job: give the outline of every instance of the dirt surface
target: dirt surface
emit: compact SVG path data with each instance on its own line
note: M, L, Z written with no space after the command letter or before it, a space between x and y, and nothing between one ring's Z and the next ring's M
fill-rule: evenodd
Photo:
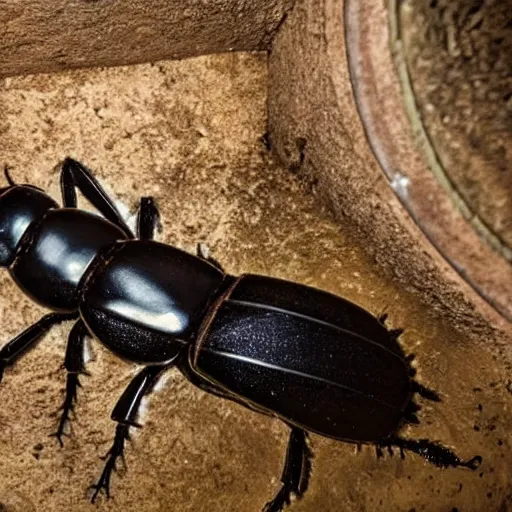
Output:
M68 154L86 163L132 215L142 195L153 195L158 201L164 228L158 239L193 252L198 241L205 242L230 273L257 272L317 286L353 300L374 313L389 312L389 326L406 328L401 342L408 353L415 353L419 381L438 390L444 400L438 404L421 401L420 426L404 428L403 436L437 438L466 459L478 453L485 458L480 470L438 469L417 456L376 458L373 447L365 447L357 454L354 446L311 435L311 447L315 455L309 491L303 499L292 503L290 510L324 512L366 511L493 512L511 510L512 421L510 368L481 348L482 344L448 329L436 310L422 307L419 298L390 281L352 239L343 225L336 224L310 191L293 174L273 162L261 140L266 128L266 54L234 54L152 65L6 79L0 83L0 128L1 164L10 165L14 179L47 189L58 198L59 162ZM48 435L55 429L65 378L62 365L68 324L53 329L39 345L6 373L0 388L0 510L9 512L54 511L259 511L278 489L288 429L278 422L197 390L176 372L171 370L149 401L143 429L135 434L126 455L127 471L113 477L112 499L91 507L87 500L87 488L98 476L114 430L109 413L136 368L119 360L96 341L91 343L90 377L84 378L72 431L63 449ZM0 316L3 343L44 313L21 294L5 272L0 273Z
M499 0L445 1L401 1L399 13L404 52L419 110L431 141L447 176L471 211L506 247L509 261L512 247L512 30L510 19L511 2Z

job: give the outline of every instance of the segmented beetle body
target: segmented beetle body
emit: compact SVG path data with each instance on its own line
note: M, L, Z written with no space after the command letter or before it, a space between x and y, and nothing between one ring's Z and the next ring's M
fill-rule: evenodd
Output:
M397 341L401 331L386 328L385 316L378 318L351 302L321 290L279 279L249 274L230 276L198 246L197 256L152 240L159 213L151 197L141 199L136 235L132 233L107 194L85 166L69 158L64 161L61 176L63 207L33 185L16 185L6 172L9 186L0 190L0 266L6 267L19 287L34 301L53 311L4 345L0 352L0 375L55 324L67 320L75 321L68 338L64 365L67 371L66 395L55 437L61 442L74 405L80 374L85 373L84 338L89 334L124 359L145 365L124 391L111 414L117 424L115 438L92 496L93 502L102 491L109 495L110 476L123 452L130 427L138 426L137 415L142 397L151 390L157 378L169 368L178 368L191 382L202 389L284 421L291 429L280 491L263 507L265 512L280 512L292 493L301 496L307 488L309 465L308 431L345 442L374 444L379 455L382 447L413 451L439 467L460 466L476 469L482 460L478 455L465 462L445 446L423 439L404 439L398 435L402 423L418 423L415 395L431 400L440 400L437 394L414 380L414 371ZM103 218L77 209L75 187L103 214Z

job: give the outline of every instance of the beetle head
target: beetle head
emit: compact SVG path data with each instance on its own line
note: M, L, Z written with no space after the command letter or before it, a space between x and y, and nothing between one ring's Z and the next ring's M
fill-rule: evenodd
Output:
M52 208L57 208L58 204L42 190L30 185L16 185L5 170L9 186L4 188L0 188L0 267L5 267L10 265L13 261L21 240L29 225L33 222L38 220L48 210Z

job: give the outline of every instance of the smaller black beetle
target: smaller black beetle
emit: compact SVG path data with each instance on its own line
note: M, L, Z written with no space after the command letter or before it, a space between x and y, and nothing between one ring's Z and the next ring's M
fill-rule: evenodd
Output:
M403 423L418 423L413 394L438 401L438 395L412 379L415 373L397 341L402 330L387 330L384 316L376 318L355 304L324 291L274 278L247 274L237 277L226 274L215 260L204 255L199 246L197 257L151 240L159 215L151 198L142 198L139 212L137 240L104 190L84 166L69 158L63 162L61 180L64 209L41 190L31 185L16 185L6 172L9 186L0 190L0 265L6 267L17 284L34 301L54 311L7 343L0 351L0 375L53 325L66 320L75 320L68 339L64 365L68 373L63 411L55 434L61 446L66 424L75 405L79 374L85 373L84 338L89 333L123 358L146 366L130 383L113 410L112 419L117 422L115 438L91 501L104 489L108 498L111 474L123 452L130 427L139 427L136 420L141 400L165 370L176 366L191 382L206 391L237 402L256 411L282 419L291 429L280 489L264 508L266 512L280 512L292 493L301 496L306 488L310 464L307 431L346 442L374 444L380 457L383 447L414 451L439 467L461 466L476 470L482 460L478 455L465 462L446 447L426 439L412 440L397 435ZM103 215L104 219L76 208L76 186Z

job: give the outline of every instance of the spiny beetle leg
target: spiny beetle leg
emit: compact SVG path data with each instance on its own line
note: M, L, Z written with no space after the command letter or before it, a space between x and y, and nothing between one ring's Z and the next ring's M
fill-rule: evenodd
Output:
M24 330L4 345L0 351L0 381L1 383L3 371L6 367L11 365L18 359L45 334L49 331L52 326L67 320L75 319L78 315L77 313L51 313L44 316L37 322Z
M140 428L141 426L136 421L142 399L144 395L151 391L155 384L159 375L168 368L175 365L174 359L164 366L147 366L140 371L131 381L123 393L115 406L110 418L117 422L115 438L112 446L106 456L106 462L103 470L98 482L91 487L94 491L91 500L94 503L99 494L103 491L108 499L110 496L110 481L112 472L116 470L116 462L119 457L123 460L125 440L129 439L129 427L135 427Z
M113 445L105 457L106 462L101 475L97 483L91 486L94 491L91 498L91 503L94 503L101 491L104 491L107 499L110 498L110 481L112 473L113 472L117 471L116 464L118 458L120 458L124 461L124 448L125 440L129 440L129 431L130 425L124 424L118 424L116 427L116 431Z
M407 450L422 456L431 463L439 467L465 467L475 471L479 467L482 461L482 457L478 455L468 460L462 460L452 451L446 447L436 442L429 441L428 439L422 439L416 440L397 437L388 439L388 443L398 447L402 450Z
M309 479L311 454L307 444L307 433L299 428L292 427L288 444L284 467L281 479L282 487L273 499L265 505L263 512L281 512L285 504L289 504L291 492L295 494L299 497L306 491Z
M66 350L64 366L67 371L65 398L61 408L62 410L56 433L50 435L56 437L61 447L63 446L63 442L62 437L67 435L65 429L70 419L70 413L74 412L74 408L77 398L77 389L82 386L79 381L79 374L86 374L84 359L84 341L88 331L83 321L80 318L74 325L69 335Z
M60 180L63 202L65 207L76 208L77 204L76 187L104 217L115 224L123 230L128 238L132 239L135 238L131 230L126 224L113 202L102 187L97 180L84 165L77 161L70 158L66 158L63 163Z
M152 197L142 197L140 203L137 222L137 237L141 240L153 240L154 238L155 229L160 228L160 218L157 206Z

